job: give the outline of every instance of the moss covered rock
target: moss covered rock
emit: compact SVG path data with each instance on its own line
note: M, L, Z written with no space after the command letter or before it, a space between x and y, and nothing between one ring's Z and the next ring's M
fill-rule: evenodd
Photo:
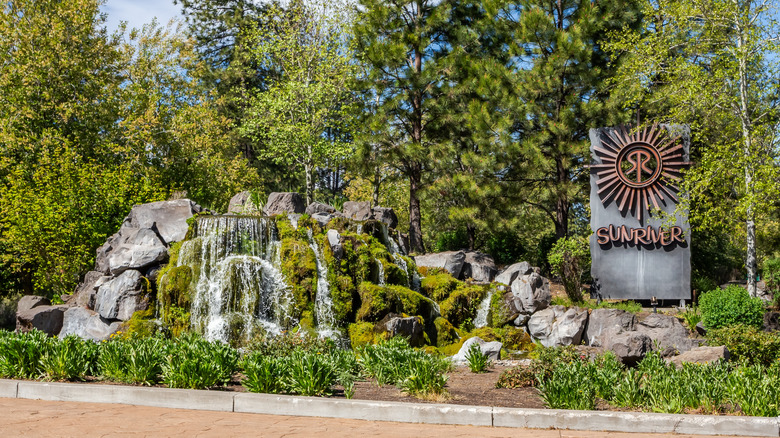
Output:
M484 286L461 284L461 285L450 294L449 297L440 303L441 315L455 325L459 326L468 320L475 318L478 307L487 294L487 290Z
M361 303L356 316L357 321L367 321L374 322L380 320L389 313L395 313L422 316L425 321L434 313L435 303L420 294L405 287L396 285L382 286L367 282L362 282L359 287L358 291Z
M438 317L434 320L435 332L435 339L430 340L433 342L439 347L444 347L444 346L459 342L460 338L458 331L446 318Z
M379 342L388 338L389 333L385 331L378 332L375 328L375 324L368 322L356 322L348 325L347 330L352 348L356 348L366 345L379 343Z
M193 276L192 269L188 266L174 266L168 265L162 274L158 278L158 299L160 310L160 318L163 324L170 329L173 334L177 336L188 329L190 325L190 309L193 293Z
M445 272L433 275L430 275L422 279L421 284L421 293L431 298L435 301L440 302L448 298L453 291L459 286L464 284Z

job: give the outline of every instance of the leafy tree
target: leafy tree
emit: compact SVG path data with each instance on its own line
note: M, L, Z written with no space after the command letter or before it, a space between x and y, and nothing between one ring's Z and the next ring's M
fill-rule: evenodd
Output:
M436 127L442 101L441 86L449 75L440 61L448 49L443 31L449 19L448 2L436 2L429 0L404 0L390 3L377 0L361 0L357 6L358 14L354 28L359 61L367 66L367 74L357 85L364 93L365 105L361 121L362 135L357 138L362 147L374 148L382 160L395 166L409 181L409 231L410 247L413 252L424 252L420 195L425 183L424 177L441 145L441 137Z
M265 27L255 29L247 39L253 61L274 71L274 76L269 81L267 90L255 91L247 101L248 108L242 131L261 146L257 151L257 157L302 170L306 181L306 203L313 202L315 187L315 169L325 166L326 160L344 161L350 153L349 132L351 128L352 98L348 84L356 71L348 50L350 43L340 28L349 18L343 10L328 4L292 2L285 11L277 6L270 6L269 13L272 17Z
M627 58L617 82L625 93L627 106L642 105L671 121L691 124L694 142L700 145L697 165L688 172L682 187L690 198L679 207L690 210L692 224L700 229L733 228L736 221L744 223L748 288L752 295L756 294L757 254L756 235L757 223L776 207L773 201L778 195L778 106L780 67L778 63L779 45L777 14L779 4L775 1L663 0L642 2L642 13L647 18L639 30L615 33L611 50L626 52Z

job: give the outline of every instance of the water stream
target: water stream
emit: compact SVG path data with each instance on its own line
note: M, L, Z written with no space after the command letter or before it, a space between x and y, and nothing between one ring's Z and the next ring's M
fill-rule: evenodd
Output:
M339 333L335 328L336 320L333 310L333 303L331 298L329 285L327 277L328 272L324 257L319 247L313 237L311 229L307 229L308 238L310 247L314 252L316 260L317 274L317 287L315 301L315 322L317 325L317 332L322 337L333 337Z
M478 308L474 323L475 328L479 328L487 326L487 320L490 308L490 304L494 293L495 292L491 289L487 295L481 302Z

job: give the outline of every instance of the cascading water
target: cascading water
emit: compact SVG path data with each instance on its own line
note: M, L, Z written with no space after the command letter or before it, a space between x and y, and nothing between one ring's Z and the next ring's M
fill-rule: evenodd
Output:
M292 315L294 298L278 266L280 245L273 222L264 218L233 216L198 217L193 238L183 243L179 251L178 266L188 266L192 269L195 288L191 309L191 324L193 329L202 333L208 339L226 342L237 339L249 340L259 328L277 335L284 329L292 328L297 322Z
M375 263L377 264L378 270L378 285L383 286L385 285L385 274L384 267L383 263L379 260L375 258Z
M382 233L390 253L393 258L396 265L397 265L409 275L409 271L408 264L402 256L401 249L395 240L389 236L388 227L384 224L382 224ZM409 287L413 290L419 292L420 290L421 280L418 273L415 268L411 274L411 278L408 278L407 283L407 287Z
M475 328L479 328L487 326L487 319L490 307L490 304L494 293L491 289L487 296L483 299L478 308L476 316L474 323Z
M317 288L315 302L315 318L317 325L317 332L322 337L335 337L340 333L335 329L336 319L333 310L333 303L330 294L329 284L327 279L328 273L327 266L319 247L313 237L311 229L307 229L309 244L315 255L317 271Z

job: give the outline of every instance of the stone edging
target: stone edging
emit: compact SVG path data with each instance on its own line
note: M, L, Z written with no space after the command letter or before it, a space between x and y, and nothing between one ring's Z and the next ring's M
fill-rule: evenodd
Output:
M170 408L282 415L309 416L397 422L438 424L625 432L694 434L780 437L780 418L667 414L630 412L531 409L355 400L348 400L280 395L109 385L91 385L9 380L0 379L0 397L60 401L126 404Z

